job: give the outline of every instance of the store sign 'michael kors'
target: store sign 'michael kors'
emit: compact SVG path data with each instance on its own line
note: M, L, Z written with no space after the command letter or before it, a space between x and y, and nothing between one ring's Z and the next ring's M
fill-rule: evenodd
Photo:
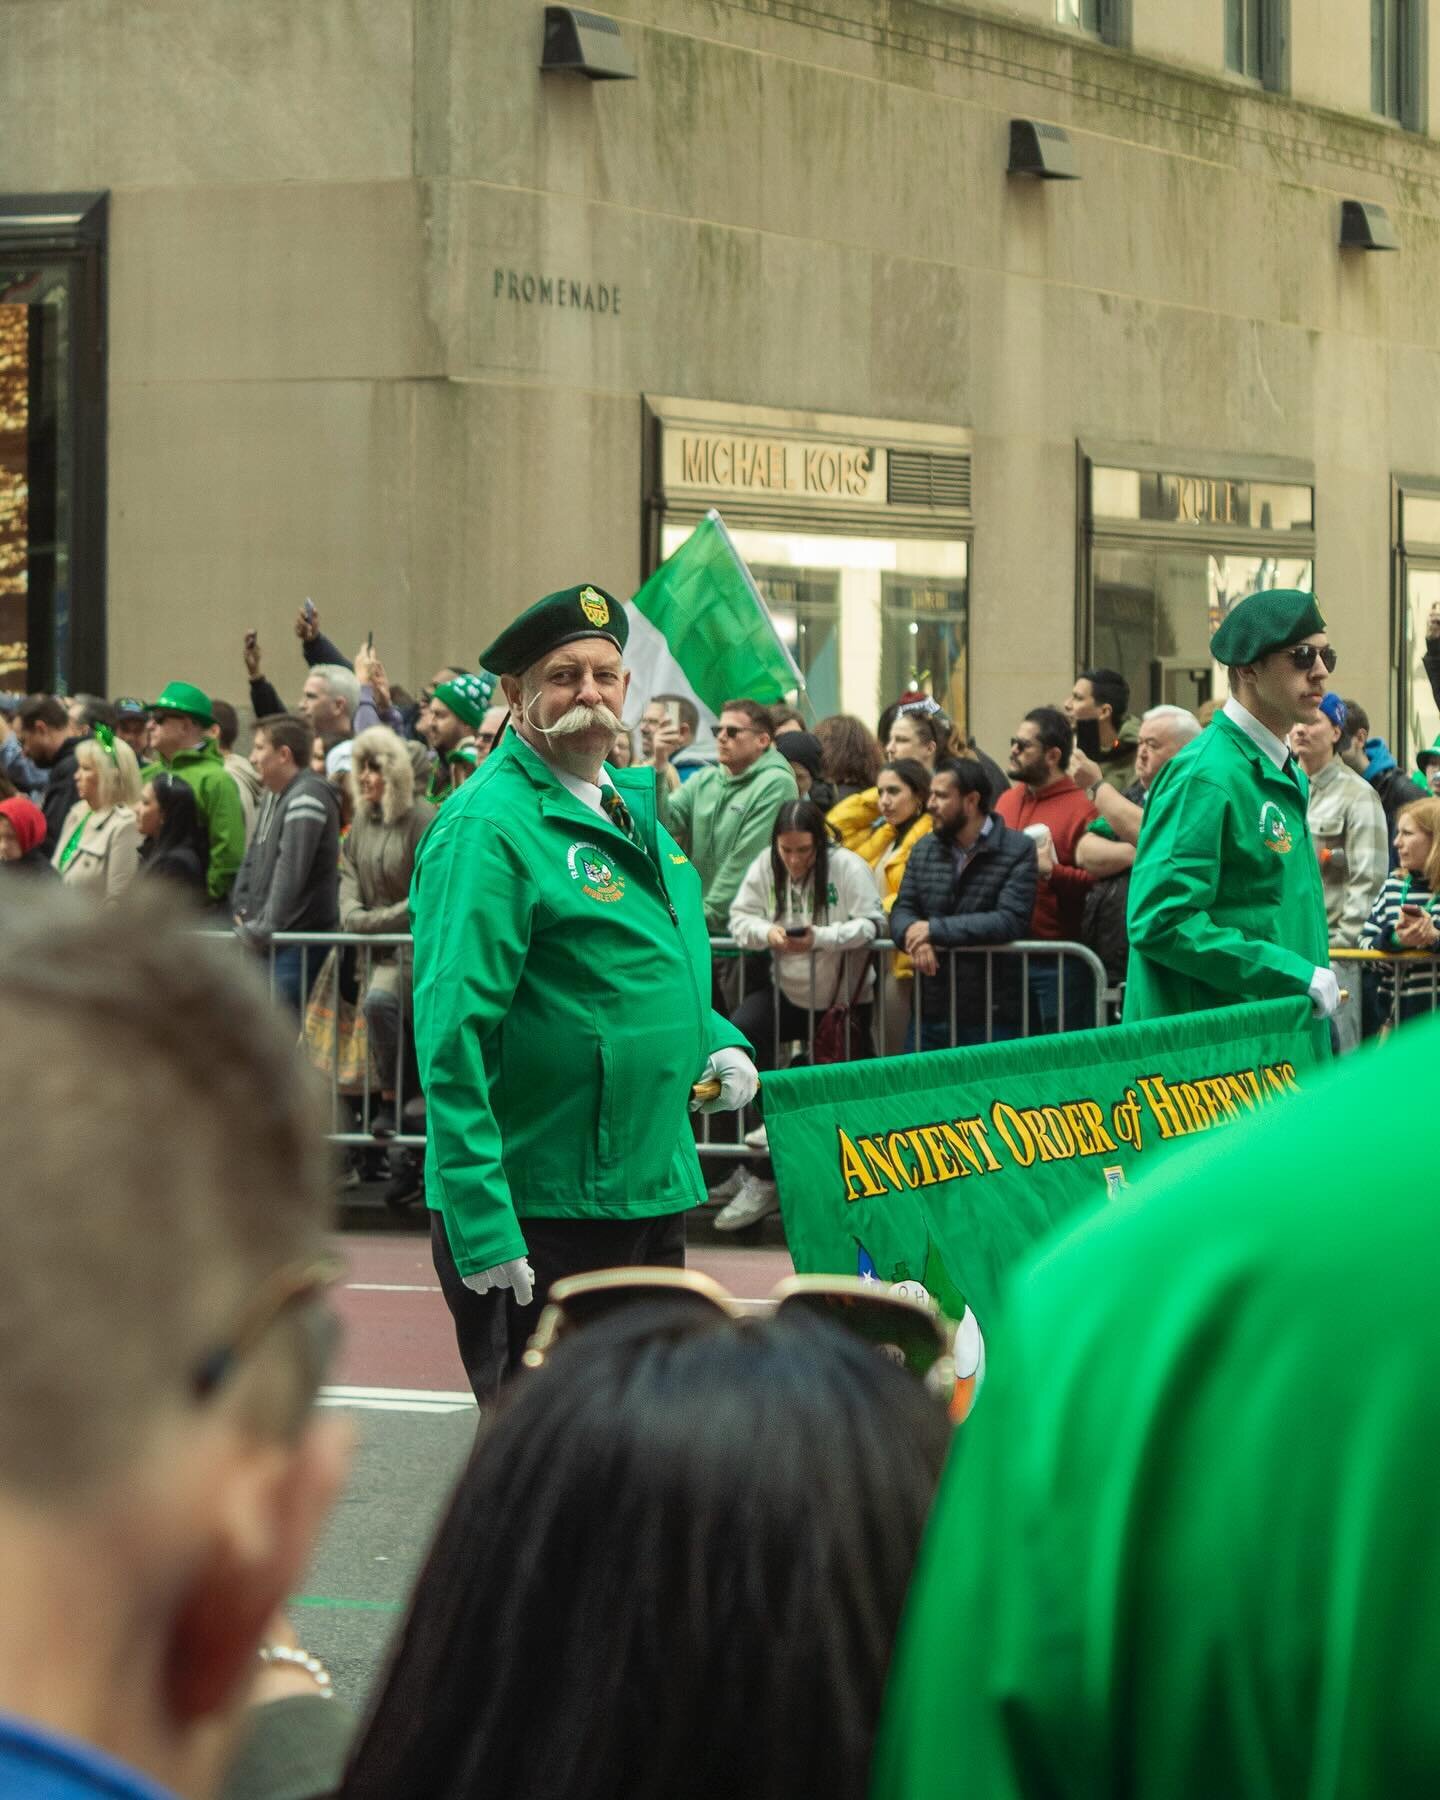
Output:
M885 451L876 448L745 435L725 435L679 431L666 433L664 458L666 487L784 494L884 504L886 500Z

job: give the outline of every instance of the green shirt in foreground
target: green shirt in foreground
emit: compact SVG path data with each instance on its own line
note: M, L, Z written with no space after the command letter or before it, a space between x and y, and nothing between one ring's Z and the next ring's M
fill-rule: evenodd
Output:
M1440 1539L1434 1511L1440 1468L1435 1372L1440 1366L1440 1241L1435 1226L1433 1147L1424 1129L1392 1129L1395 1095L1423 1091L1440 1049L1440 1026L1426 1023L1315 1076L1308 1092L1179 1154L1131 1193L1022 1264L988 1351L993 1378L958 1441L921 1554L882 1728L873 1800L1404 1800L1440 1793Z
M1297 765L1280 771L1238 726L1220 712L1209 727L1162 766L1149 794L1128 896L1129 959L1124 1014L1127 1023L1261 1000L1306 995L1315 969L1329 966L1328 930L1321 878L1307 823L1308 781ZM1329 1055L1329 1022L1315 1023L1316 1053Z
M419 845L411 893L416 1041L427 1104L426 1194L431 1207L441 1212L461 1277L525 1255L524 1218L640 1219L689 1209L703 1200L704 1187L688 1113L689 1096L713 1049L746 1041L712 1006L709 949L697 872L656 819L652 770L605 771L601 778L622 793L645 849L569 793L535 751L509 731L477 771L447 802Z

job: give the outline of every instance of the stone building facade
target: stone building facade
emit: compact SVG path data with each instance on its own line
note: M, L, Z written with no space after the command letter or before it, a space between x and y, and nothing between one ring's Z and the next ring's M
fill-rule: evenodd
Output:
M1256 583L1314 579L1344 661L1335 682L1411 748L1436 730L1416 642L1440 580L1440 152L1426 129L1440 51L1415 0L1393 45L1385 0L1041 0L961 5L899 0L629 0L613 19L637 78L603 82L539 69L544 6L506 0L0 0L0 304L64 313L37 345L31 433L0 420L0 453L28 456L34 591L0 595L0 643L29 635L30 678L139 693L174 675L242 695L241 634L255 626L281 691L299 690L289 625L306 594L347 650L372 630L392 673L416 686L446 660L471 663L500 620L549 587L585 578L627 593L713 504L756 567L822 709L874 714L899 686L921 676L995 749L1027 706L1065 694L1078 664L1120 663L1142 702L1208 694L1207 632L1226 604ZM1063 127L1080 181L1006 174L1014 118ZM1340 248L1344 200L1384 205L1399 253Z

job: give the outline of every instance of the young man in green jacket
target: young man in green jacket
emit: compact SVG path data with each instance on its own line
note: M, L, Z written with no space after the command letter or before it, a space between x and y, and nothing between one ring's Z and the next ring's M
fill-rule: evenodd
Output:
M603 760L620 727L628 678L621 665L628 627L622 606L589 584L545 597L500 635L480 660L501 678L512 725L469 781L448 801L419 847L411 895L416 1039L428 1111L426 1182L435 1262L476 1398L486 1403L523 1353L550 1285L563 1275L622 1264L684 1264L684 1212L702 1202L705 1190L687 1113L695 1083L720 1082L707 1110L737 1110L753 1097L758 1081L741 1034L710 1008L710 952L697 871L656 817L652 769L611 770Z
M181 778L191 787L210 839L206 889L211 902L222 902L229 893L246 851L244 811L235 778L229 773L217 742L205 734L215 722L210 699L198 688L185 682L170 682L151 707L158 761L142 770L142 778L148 781L161 772Z
M698 870L703 889L705 918L711 935L726 935L731 907L752 861L767 848L780 806L800 794L791 764L771 746L771 715L756 700L738 699L724 703L716 733L718 762L660 799L661 819ZM662 754L657 752L655 768L664 769Z
M1130 885L1128 921L1130 947L1125 1006L1126 1021L1164 1017L1262 999L1308 994L1314 1007L1316 1051L1329 1054L1331 1020L1339 1006L1339 986L1329 966L1328 927L1321 879L1307 824L1309 784L1284 741L1292 725L1316 721L1334 657L1314 595L1295 589L1255 593L1233 608L1211 641L1211 654L1230 671L1231 696L1206 730L1164 765L1150 793Z

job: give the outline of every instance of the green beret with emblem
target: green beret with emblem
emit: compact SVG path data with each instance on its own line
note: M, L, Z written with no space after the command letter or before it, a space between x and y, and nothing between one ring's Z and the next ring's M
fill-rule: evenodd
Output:
M628 636L628 619L623 606L603 589L587 584L554 592L533 604L502 632L480 656L482 666L497 675L518 676L543 657L567 643L589 637L605 638L623 652Z
M456 676L453 680L437 684L434 690L434 697L439 700L464 723L476 729L481 725L485 712L491 703L495 685L494 679L490 676L465 673Z
M1327 629L1314 593L1296 589L1272 589L1251 594L1234 605L1210 640L1210 651L1216 662L1228 667L1252 664L1272 651L1291 645Z

